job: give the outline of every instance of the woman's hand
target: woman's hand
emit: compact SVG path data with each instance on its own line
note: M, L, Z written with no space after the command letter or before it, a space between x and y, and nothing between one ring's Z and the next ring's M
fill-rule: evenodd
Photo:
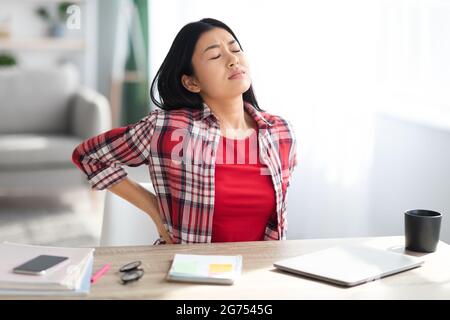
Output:
M159 227L158 230L160 237L159 241L158 241L154 244L173 244L173 241L172 241L170 236L166 229L162 226L163 227Z

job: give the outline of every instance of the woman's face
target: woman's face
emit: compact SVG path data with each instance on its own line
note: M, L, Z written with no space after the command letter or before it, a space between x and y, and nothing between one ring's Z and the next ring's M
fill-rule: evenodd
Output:
M207 32L203 33L197 42L192 59L194 75L190 76L183 75L182 78L183 85L189 90L200 94L205 101L205 97L215 100L235 98L248 90L251 84L248 64L244 54L241 50L238 43L229 32L221 28L215 28ZM229 77L238 72L242 72L238 75L231 78Z

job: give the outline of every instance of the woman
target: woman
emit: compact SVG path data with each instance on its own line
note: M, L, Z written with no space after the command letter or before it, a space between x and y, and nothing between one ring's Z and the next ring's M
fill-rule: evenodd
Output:
M179 31L151 86L151 100L162 110L156 110L135 124L111 130L82 142L73 152L73 162L86 174L93 189L101 190L106 188L146 212L153 220L161 236L160 243L199 243L237 241L280 240L286 238L286 197L289 180L296 162L295 143L294 135L288 122L279 117L263 112L259 107L252 88L248 63L237 38L231 29L220 21L210 18L187 24ZM134 166L147 165L155 191L154 195L129 178L122 165ZM160 101L155 98L155 84L158 90Z

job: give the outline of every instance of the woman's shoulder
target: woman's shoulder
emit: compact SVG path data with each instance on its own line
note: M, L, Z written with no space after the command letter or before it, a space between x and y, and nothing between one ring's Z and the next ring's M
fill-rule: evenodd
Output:
M278 140L280 139L292 145L296 144L296 135L293 127L290 121L282 116L269 113L270 112L261 111L260 114L270 123L269 130L270 134L272 135L274 139Z
M172 119L177 120L182 119L190 119L194 120L195 119L198 112L198 110L191 109L186 107L179 107L181 108L171 110L157 109L156 109L151 112L150 112L149 116L153 115L166 119Z
M187 108L182 108L174 110L165 110L157 108L153 110L142 119L142 121L149 122L154 123L152 124L157 124L158 122L157 120L162 120L158 123L160 123L166 126L178 121L186 122L191 121L195 119L195 113L191 110Z
M285 130L292 131L292 125L290 121L279 115L276 115L265 111L261 111L260 113L270 124L271 129L280 130Z
M182 108L171 110L165 110L157 108L149 113L144 119L145 120L154 122L156 126L159 124L164 126L187 127L189 126L199 118L199 111L197 110L186 108Z

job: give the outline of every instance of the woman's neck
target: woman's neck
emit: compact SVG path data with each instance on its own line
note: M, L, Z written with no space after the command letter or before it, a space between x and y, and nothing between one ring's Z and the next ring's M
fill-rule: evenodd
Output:
M220 127L223 135L229 137L244 137L250 135L252 131L256 126L255 122L249 114L245 112L244 103L242 97L237 98L232 100L210 101L205 100L205 102L219 121Z

